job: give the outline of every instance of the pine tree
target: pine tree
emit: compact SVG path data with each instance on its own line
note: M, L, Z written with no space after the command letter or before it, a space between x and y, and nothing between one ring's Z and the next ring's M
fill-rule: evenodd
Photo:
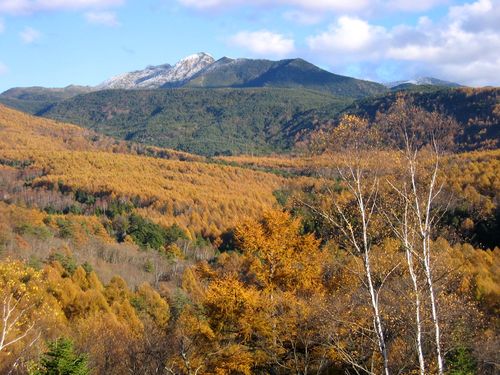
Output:
M48 343L49 349L42 357L39 364L35 370L31 372L31 375L86 375L90 374L87 357L86 355L76 353L74 349L73 342L68 339L62 338Z

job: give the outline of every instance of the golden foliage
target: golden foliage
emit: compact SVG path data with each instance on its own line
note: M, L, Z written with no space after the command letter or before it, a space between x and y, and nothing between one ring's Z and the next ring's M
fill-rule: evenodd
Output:
M20 261L7 261L0 263L0 372L4 370L3 363L7 366L21 354L25 348L29 348L38 340L44 327L51 327L54 331L63 331L59 325L62 315L54 299L46 293L47 283L42 273L26 266ZM51 333L51 328L44 333L50 337Z
M94 149L97 147L91 142L90 138L94 133L88 130L72 125L59 123L55 121L36 117L0 105L0 131L2 136L0 138L0 150L7 150L11 149L22 150L31 150L36 149L40 150L89 149Z
M73 151L45 152L33 151L20 154L13 152L9 153L4 151L3 156L15 160L21 157L33 160L33 167L45 170L47 174L34 180L34 184L57 186L60 182L74 190L80 189L93 193L105 193L112 197L139 198L139 204L145 206L139 212L166 226L176 223L196 233L202 232L216 236L228 228L233 226L244 216L256 217L261 210L272 206L275 200L272 192L282 185L282 179L274 175L237 168L203 163L156 159L131 155L100 152L81 152Z
M210 163L161 159L122 153L109 152L119 147L119 152L127 152L126 146L109 144L109 139L102 138L102 143L92 141L96 135L90 131L70 125L31 116L0 106L0 159L12 162L29 162L31 169L43 171L43 176L36 179L33 184L56 187L61 183L74 190L80 189L92 193L103 193L111 197L138 198L142 214L165 226L177 223L192 234L199 233L215 237L236 224L244 216L257 217L262 209L271 207L275 201L272 192L283 185L283 179L274 175ZM152 154L160 156L162 150L154 149ZM178 158L193 160L185 155Z
M319 241L315 239L313 235L300 235L301 222L297 219L292 219L288 213L274 210L265 212L261 222L253 220L245 222L236 228L235 234L239 247L248 259L250 266L249 270L254 275L258 284L270 293L275 290L290 291L310 291L318 289L321 268L320 264Z
M453 193L467 202L467 204L480 214L477 216L487 217L491 215L497 207L498 203L498 195L500 191L500 150L493 150L491 151L480 151L460 154L451 156L445 159L444 173L447 177L446 185L450 187Z

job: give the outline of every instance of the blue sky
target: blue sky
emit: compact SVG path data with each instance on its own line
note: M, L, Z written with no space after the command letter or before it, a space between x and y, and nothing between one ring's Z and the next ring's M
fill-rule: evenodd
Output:
M128 0L0 0L0 91L16 86L33 86L61 87L70 84L95 85L116 74L164 63L174 63L186 55L203 51L217 58L224 56L278 59L292 57L301 57L333 72L378 81L389 81L427 75L475 86L500 85L500 0L476 0L464 1L442 0Z

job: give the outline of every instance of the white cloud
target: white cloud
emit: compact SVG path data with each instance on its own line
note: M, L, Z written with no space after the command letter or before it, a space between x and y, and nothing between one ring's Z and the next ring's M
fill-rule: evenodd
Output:
M7 73L8 72L8 68L5 64L0 61L0 75L3 75Z
M116 27L120 25L115 12L105 11L100 11L98 12L86 12L84 15L85 18L89 23L102 25L110 27Z
M30 14L42 11L73 10L104 9L116 6L122 5L125 0L0 0L0 13L15 14Z
M282 15L286 20L304 25L313 25L321 22L324 18L324 14L320 13L306 12L305 11L291 10L292 11L287 11Z
M19 35L24 44L30 44L34 43L41 38L41 33L37 30L30 27L26 27L24 30L19 33Z
M283 35L266 30L253 31L255 32L246 31L242 31L233 36L228 40L231 45L249 50L252 54L262 56L270 56L282 57L289 54L295 50L295 45L294 40Z
M369 0L178 0L178 2L185 6L200 10L215 9L220 9L238 6L263 6L267 7L272 6L291 6L306 10L321 11L358 11L370 6L373 1Z
M201 10L228 9L226 8L245 6L261 6L265 7L274 6L280 6L293 7L301 10L317 12L336 12L349 13L360 12L387 11L406 11L410 12L427 10L442 4L448 3L452 0L348 0L177 0L180 4L194 9Z
M277 3L290 6L296 6L304 9L324 11L357 11L362 10L366 8L370 5L370 0L278 0Z
M381 1L383 6L387 9L395 11L406 11L411 12L418 11L416 12L428 10L440 5L446 4L450 2L450 0L417 0L419 1L411 0L391 0L387 1Z
M337 67L353 62L363 62L369 64L393 61L419 66L424 70L431 70L435 74L447 79L451 79L471 85L500 84L500 6L498 0L479 0L459 6L450 7L448 14L435 24L425 17L421 18L416 26L401 25L388 29L381 26L373 25L361 19L350 17L341 17L326 30L308 38L307 43L312 52L322 56L324 60Z
M332 53L336 52L341 53L351 53L353 58L358 52L367 57L379 52L382 46L379 44L387 38L387 32L383 27L371 25L367 22L358 18L346 16L342 16L333 24L329 26L328 30L317 35L308 38L307 42L310 48L314 51L328 51Z
M500 1L496 0L478 0L478 1L460 6L454 6L450 8L449 17L456 22L459 22L463 28L469 31L477 31L489 29L498 31L500 27Z
M243 4L248 3L248 1L240 0L232 0L234 1L223 0L178 0L182 5L193 8L202 10L205 9L212 9L221 7L226 6L234 6Z

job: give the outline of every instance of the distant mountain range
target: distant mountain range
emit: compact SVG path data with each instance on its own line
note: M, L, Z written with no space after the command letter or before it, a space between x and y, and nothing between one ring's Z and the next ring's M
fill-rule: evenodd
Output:
M95 90L95 88L88 86L69 85L69 86L62 88L46 88L37 86L33 87L22 88L18 87L9 89L1 94L2 97L16 98L22 100L63 100L83 93L87 93Z
M80 94L109 89L152 89L185 87L198 88L255 88L259 87L302 88L326 93L342 97L361 98L385 93L389 90L432 90L436 87L459 87L459 84L430 77L425 77L404 81L399 81L383 84L335 74L320 68L300 58L275 61L262 59L249 59L243 58L233 59L226 57L216 60L209 54L202 52L185 57L174 65L164 64L156 66L149 66L144 69L117 75L94 87L72 85L62 88L26 87L9 89L0 95L0 102L18 109L34 113L41 110L50 103L67 99Z
M431 77L419 77L414 79L408 80L403 80L391 82L384 83L385 86L391 89L408 88L412 86L430 86L453 87L463 87L460 84Z
M34 114L44 109L51 104L71 98L78 95L95 91L95 87L71 85L63 88L49 88L34 86L36 87L18 87L7 90L0 95L0 103L4 104L10 107L29 113Z
M277 152L291 150L298 140L303 140L311 130L323 125L334 124L339 115L346 112L371 117L378 111L384 111L397 97L400 92L411 97L419 105L431 110L437 108L454 117L463 125L463 134L458 141L463 149L475 149L497 147L499 118L498 112L499 90L494 88L479 90L461 87L457 84L428 77L384 85L331 73L301 59L291 59L275 61L259 59L231 59L226 57L216 60L205 52L185 57L174 65L165 64L115 76L96 86L70 86L58 89L41 87L13 88L0 94L0 103L30 113L83 126L117 138L206 155Z
M360 80L331 73L301 59L292 59L275 61L254 59L233 59L225 57L215 61L213 57L205 53L199 53L187 57L181 60L173 66L167 64L158 66L150 66L143 70L122 74L108 80L97 86L97 89L128 89L190 87L205 88L244 88L269 87L292 88L304 88L346 97L362 97L382 93L386 90L384 86L378 83Z

